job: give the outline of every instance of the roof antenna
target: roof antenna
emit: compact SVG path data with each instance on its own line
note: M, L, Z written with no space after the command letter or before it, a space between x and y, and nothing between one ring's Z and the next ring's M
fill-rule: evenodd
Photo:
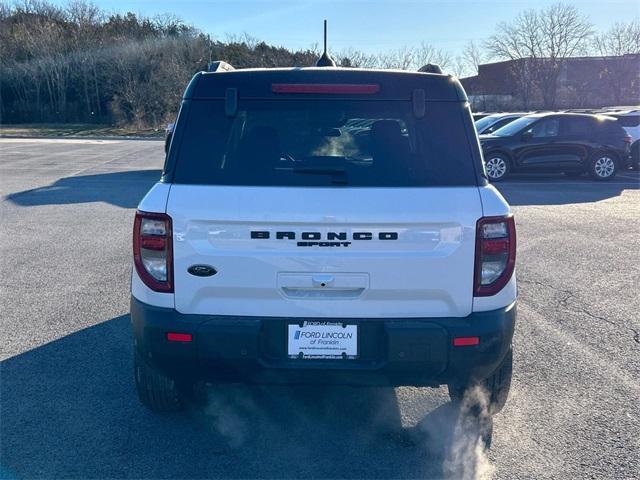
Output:
M330 56L327 51L327 21L325 18L324 23L324 50L322 56L318 60L316 64L317 67L336 67L336 63Z

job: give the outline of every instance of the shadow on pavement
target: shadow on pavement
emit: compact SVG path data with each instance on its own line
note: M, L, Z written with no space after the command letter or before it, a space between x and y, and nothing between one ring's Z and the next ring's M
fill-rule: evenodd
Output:
M7 195L7 199L16 205L25 206L58 205L97 202L104 202L124 208L135 208L152 185L160 179L161 170L138 170L130 171L105 173L61 178L51 185L15 193Z
M450 402L436 408L412 429L403 428L395 392L392 388L315 387L311 388L223 386L208 389L208 403L203 407L193 407L185 413L165 416L151 414L138 403L132 382L131 341L128 315L124 315L1 362L1 457L0 473L3 478L275 478L289 477L358 478L459 477L468 459L458 454L449 455L447 446L455 443L458 410Z
M586 176L575 178L570 178L559 175L515 175L503 182L499 182L494 185L502 194L510 205L514 206L535 205L559 205L596 202L619 196L626 190L636 190L640 188L640 179L618 177L609 182L600 182L591 180Z

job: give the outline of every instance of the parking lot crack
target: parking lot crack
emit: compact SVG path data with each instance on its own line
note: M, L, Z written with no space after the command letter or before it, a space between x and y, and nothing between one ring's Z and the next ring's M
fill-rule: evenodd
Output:
M559 292L563 294L563 296L558 302L561 306L568 307L568 301L576 296L571 290L563 289L559 288L547 283L535 280L531 281L527 280L519 280L519 283L528 284L533 284L537 285Z
M556 287L556 286L541 281L533 280L519 280L520 283L525 284L531 284L541 286L557 292L561 293L562 297L557 302L558 305L568 310L585 315L593 319L602 321L617 328L623 328L620 323L606 317L592 313L591 311L581 304L582 303L571 290ZM634 342L640 344L640 332L630 327L625 327L633 333L632 338Z

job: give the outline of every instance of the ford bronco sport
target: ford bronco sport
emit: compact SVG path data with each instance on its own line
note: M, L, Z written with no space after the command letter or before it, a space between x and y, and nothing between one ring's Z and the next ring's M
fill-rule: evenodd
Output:
M255 69L235 70L228 65L213 72L198 72L188 85L170 142L162 176L140 203L134 221L131 312L134 334L135 381L141 402L156 412L180 409L194 385L202 382L293 383L369 385L447 386L453 400L458 399L472 386L484 384L495 413L504 405L510 385L512 366L512 340L516 315L515 226L508 204L487 180L466 94L455 77L437 73L329 68Z

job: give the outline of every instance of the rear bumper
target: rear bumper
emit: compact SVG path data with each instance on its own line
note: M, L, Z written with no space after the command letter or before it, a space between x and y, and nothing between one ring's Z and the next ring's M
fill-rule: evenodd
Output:
M503 359L511 345L516 317L516 303L494 311L474 313L464 318L415 318L329 319L358 325L359 359L319 360L289 359L286 352L287 325L309 319L288 318L185 315L174 310L145 304L132 297L131 310L135 347L148 361L171 377L191 381L304 384L399 385L434 386L450 383L460 383L488 377ZM453 347L453 337L478 336L481 342L475 346ZM191 333L192 342L168 342L166 332Z

